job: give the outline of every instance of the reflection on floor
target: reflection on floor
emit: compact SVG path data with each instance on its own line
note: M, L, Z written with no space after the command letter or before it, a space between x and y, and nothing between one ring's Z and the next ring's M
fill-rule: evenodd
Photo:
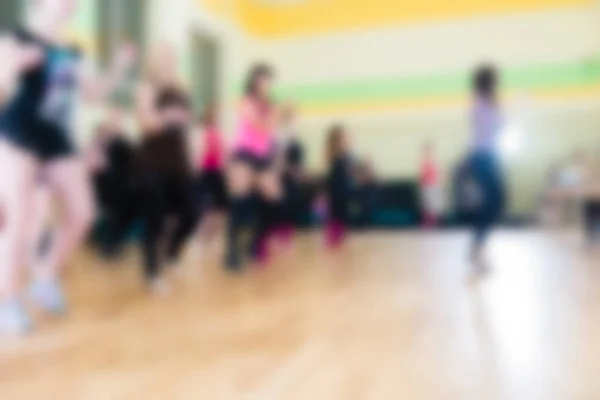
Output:
M270 270L251 269L241 276L229 276L220 269L218 245L206 250L190 248L182 270L169 272L177 291L168 299L153 299L142 291L135 249L119 264L107 265L87 251L80 254L71 269L67 284L73 312L64 320L54 321L38 317L39 330L26 339L0 341L0 399L329 399L600 399L600 256L584 252L580 241L573 236L527 231L505 231L496 236L492 249L494 270L487 280L469 287L465 259L468 238L462 233L377 233L353 236L347 248L336 254L325 252L317 235L304 235L288 254L279 254Z

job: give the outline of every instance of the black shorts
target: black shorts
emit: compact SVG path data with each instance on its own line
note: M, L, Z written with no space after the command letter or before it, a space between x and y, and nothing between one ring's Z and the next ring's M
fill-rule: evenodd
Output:
M9 129L3 129L0 126L0 139L6 140L41 161L46 162L61 158L69 157L76 154L76 147L71 137L61 132L37 132L33 131L21 132Z
M258 172L263 172L269 169L273 166L275 158L274 153L272 152L265 156L259 156L245 150L238 150L234 155L233 159L236 161L245 163L249 165L252 169Z
M227 191L224 177L222 171L218 170L211 170L207 171L204 171L198 179L197 186L201 204L203 209L214 210L223 210L227 208L228 202Z

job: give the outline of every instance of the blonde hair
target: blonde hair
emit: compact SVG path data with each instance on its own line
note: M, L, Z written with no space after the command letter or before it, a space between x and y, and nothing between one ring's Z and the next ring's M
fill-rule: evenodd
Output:
M146 58L143 73L143 80L152 85L171 85L177 87L183 87L177 75L175 60L177 59L174 48L167 43L162 43L152 49ZM165 75L165 62L174 63L169 66L173 70L167 71L170 76Z

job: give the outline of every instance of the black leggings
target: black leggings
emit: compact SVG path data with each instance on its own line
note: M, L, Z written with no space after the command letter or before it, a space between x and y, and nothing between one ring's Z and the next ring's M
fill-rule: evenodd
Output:
M505 207L506 199L506 191L504 181L498 160L492 153L480 152L472 155L469 161L471 170L483 193L483 199L482 203L472 215L473 243L473 250L477 252L486 242L492 229L502 216Z
M588 241L592 242L596 239L598 227L598 223L600 220L600 200L592 199L586 199L583 204L583 213L584 225Z
M301 186L297 179L289 175L283 177L284 198L281 202L278 219L276 222L284 226L292 227L299 221L299 215L302 211L302 191Z
M143 204L142 208L144 224L143 243L144 268L147 279L152 279L159 275L163 258L161 248L164 239L165 250L164 254L168 261L176 261L186 240L193 232L199 219L200 211L197 204L192 180L183 176L161 172L143 173L141 191ZM167 230L167 222L170 217L174 218L174 226ZM166 233L171 234L165 238Z
M123 188L122 191L123 195L112 204L104 209L106 221L105 236L102 242L102 249L105 256L113 256L118 255L130 232L138 216L138 209L140 200L133 191Z

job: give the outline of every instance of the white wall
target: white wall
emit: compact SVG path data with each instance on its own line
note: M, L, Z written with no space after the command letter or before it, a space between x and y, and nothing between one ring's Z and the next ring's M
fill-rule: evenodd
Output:
M558 62L574 62L595 58L600 54L600 0L597 6L431 22L397 27L274 40L254 41L249 48L256 58L268 60L276 66L280 83L294 85L306 83L330 82L366 78L416 76L464 71L483 61L493 61L506 68ZM353 146L362 154L371 156L383 177L414 177L417 170L420 149L423 142L430 139L436 143L441 162L448 171L466 149L470 133L467 103L460 105L423 111L406 110L374 112L332 112L328 115L309 116L302 119L299 130L308 149L310 167L316 170L322 170L324 134L331 121L344 121L352 133ZM532 211L545 172L549 165L579 148L600 149L600 101L594 98L575 101L567 99L543 102L511 98L505 106L508 116L521 126L524 134L522 152L506 160L512 189L512 208L515 213Z
M194 30L205 30L221 43L223 72L220 83L227 134L233 134L235 127L235 93L230 89L242 79L249 65L256 60L266 60L276 65L282 84L296 84L359 78L409 76L461 71L470 68L483 59L492 60L507 66L519 66L538 63L580 60L597 55L600 51L600 0L596 8L580 8L420 24L391 28L279 40L262 40L247 37L238 28L200 9L196 0L152 0L150 27L151 42L170 41L175 43L184 56L189 50L189 39ZM383 176L410 177L415 175L421 142L432 138L437 144L441 162L449 168L465 149L469 134L467 107L458 107L415 112L410 110L373 113L333 114L302 118L299 129L307 146L311 167L318 170L322 168L323 138L326 127L334 120L345 121L350 128L355 146L363 154L372 156ZM514 195L513 210L519 212L531 210L546 167L558 158L566 155L575 148L599 148L600 102L593 100L573 102L530 103L528 115L519 119L525 133L523 152L507 161ZM182 72L187 73L184 62ZM512 111L514 104L507 104Z
M490 60L506 66L518 66L541 62L578 60L598 54L600 47L600 6L514 14L414 24L401 27L338 33L308 37L264 41L253 50L261 57L271 60L280 69L282 83L297 83L334 80L362 77L426 75L441 71L460 71L484 60Z
M221 50L219 54L220 58L219 63L221 67L220 81L218 85L222 102L221 107L226 114L222 117L226 121L232 120L230 108L225 105L231 103L231 92L228 88L239 73L236 67L241 53L243 36L236 27L202 9L197 0L151 0L150 23L150 43L168 42L176 46L181 61L180 65L181 73L188 78L191 77L190 68L191 38L195 31L202 32L213 37L219 44Z

